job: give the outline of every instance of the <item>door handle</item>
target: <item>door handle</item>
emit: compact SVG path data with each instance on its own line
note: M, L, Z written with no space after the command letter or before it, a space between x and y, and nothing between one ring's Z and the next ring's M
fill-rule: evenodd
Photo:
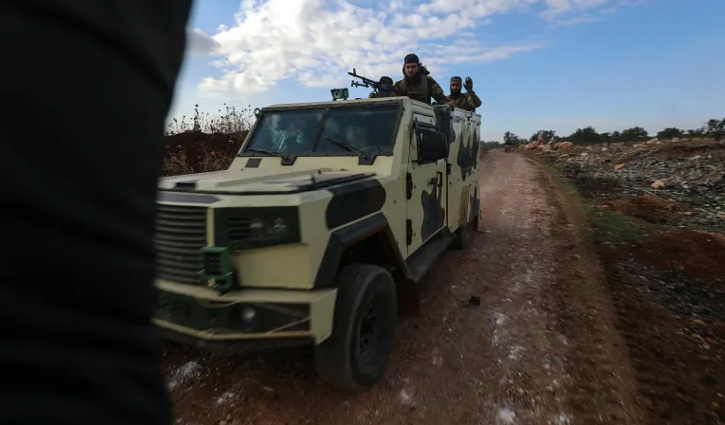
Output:
M443 183L443 173L439 171L437 172L438 182L438 186L441 187L442 187Z

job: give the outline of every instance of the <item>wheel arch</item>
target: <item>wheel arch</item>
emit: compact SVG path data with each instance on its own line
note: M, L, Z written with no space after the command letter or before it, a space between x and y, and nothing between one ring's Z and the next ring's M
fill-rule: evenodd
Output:
M359 263L373 264L384 267L390 271L395 282L399 306L399 312L404 315L419 315L419 303L416 285L412 282L407 264L398 247L390 226L386 218L382 212L378 212L346 227L335 231L330 234L326 249L318 268L314 283L314 288L336 287L337 283L337 277L342 269L348 264Z

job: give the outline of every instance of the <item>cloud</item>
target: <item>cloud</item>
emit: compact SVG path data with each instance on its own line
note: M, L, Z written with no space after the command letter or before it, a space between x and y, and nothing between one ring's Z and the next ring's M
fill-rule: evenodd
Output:
M519 10L524 11L530 6L541 2L541 0L472 0L468 1L458 0L430 0L432 1L418 5L418 10L423 13L435 13L444 14L458 12L466 13L465 15L476 19L500 14L504 14Z
M414 51L435 77L446 71L449 64L462 63L476 64L507 59L513 55L544 47L543 43L526 41L514 42L504 45L489 45L473 36L475 29L490 22L492 16L539 8L541 17L548 20L559 19L569 11L580 12L603 6L612 0L348 0L243 0L233 25L218 27L213 48L207 49L205 34L196 31L197 50L214 52L224 57L212 63L220 69L220 77L205 77L199 84L200 94L205 95L244 95L263 92L286 80L297 82L302 87L327 87L348 82L347 72L355 68L362 75L375 79L386 74L397 80L402 76L402 57Z
M569 18L560 19L552 23L552 26L566 27L591 22L595 22L599 20L599 18L588 14L585 14Z
M187 54L193 56L199 56L210 55L216 52L216 51L220 46L218 42L212 37L199 29L195 29L187 28Z
M595 11L602 16L610 14L616 11L618 7L622 7L635 6L641 4L647 0L545 0L547 7L539 13L539 16L546 20L553 26L570 26L582 23L599 21L601 18L593 15Z
M547 8L540 13L540 16L548 20L553 20L562 15L573 11L578 12L594 9L608 4L611 0L545 0Z

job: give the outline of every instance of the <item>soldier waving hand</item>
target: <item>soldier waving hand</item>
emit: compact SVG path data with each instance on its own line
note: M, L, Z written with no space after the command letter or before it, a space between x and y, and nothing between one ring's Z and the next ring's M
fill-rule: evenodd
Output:
M451 93L447 98L446 104L469 111L475 112L476 108L480 107L482 103L480 99L473 90L473 82L471 77L467 76L465 80L465 85L466 93L465 95L461 93L461 86L462 80L460 76L453 76L450 81L450 91Z

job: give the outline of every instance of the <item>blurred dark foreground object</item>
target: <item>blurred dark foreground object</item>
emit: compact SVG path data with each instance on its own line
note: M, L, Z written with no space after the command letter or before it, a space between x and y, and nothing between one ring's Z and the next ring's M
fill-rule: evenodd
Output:
M156 301L153 290L155 256L152 243L156 186L162 166L162 135L183 55L191 0L0 0L0 43L1 47L0 87L0 239L4 247L0 260L0 362L0 424L44 424L171 424L170 402L161 377L160 359L151 318Z

